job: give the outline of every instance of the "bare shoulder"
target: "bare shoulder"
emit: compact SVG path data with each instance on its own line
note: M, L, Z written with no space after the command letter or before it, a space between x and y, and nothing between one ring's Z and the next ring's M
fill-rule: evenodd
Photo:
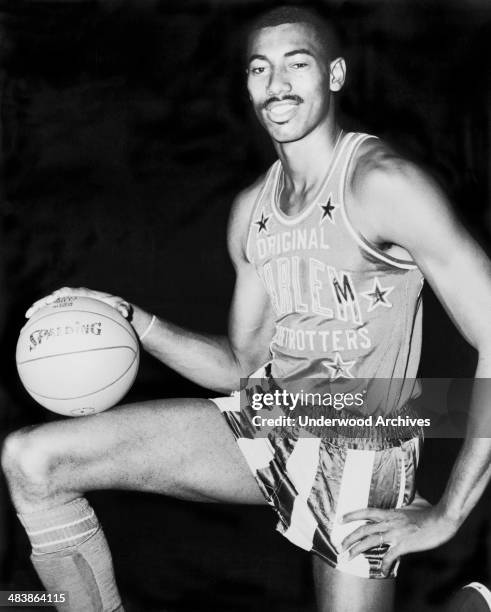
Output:
M405 185L414 184L414 181L429 185L434 183L428 174L415 164L404 158L379 139L370 139L362 144L354 161L353 168L350 179L349 187L353 195L360 197L367 188L376 188L383 189L388 187L395 188L400 188Z
M243 190L236 196L233 202L229 219L227 234L228 246L231 257L234 264L246 259L246 244L250 219L256 202L264 183L265 175L261 175L254 183Z
M389 243L400 244L404 242L404 233L415 229L418 225L432 222L436 219L441 220L444 216L448 221L453 215L451 207L445 194L430 174L416 164L401 156L380 140L370 139L361 146L354 163L347 187L347 196L355 223L366 237L376 243Z

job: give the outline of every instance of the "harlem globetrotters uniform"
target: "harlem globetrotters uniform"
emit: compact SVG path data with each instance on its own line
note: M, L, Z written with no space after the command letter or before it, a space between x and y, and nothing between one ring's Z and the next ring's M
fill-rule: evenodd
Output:
M406 415L413 394L421 347L421 292L423 277L414 262L395 258L368 243L350 222L344 194L356 152L363 142L374 137L364 134L349 133L340 136L322 186L300 214L288 216L280 210L279 200L284 178L281 164L278 160L268 172L253 211L247 242L247 257L256 268L270 297L276 320L275 332L270 345L271 362L252 377L266 379L271 388L323 392L333 386L337 389L354 390L375 380L383 380L382 391L370 404L337 410L328 406L322 413L372 417ZM380 566L386 547L374 548L350 561L338 556L343 538L361 523L341 524L344 513L368 506L388 508L409 504L414 495L414 478L419 449L417 431L410 426L353 431L345 436L302 435L298 428L276 428L263 437L251 424L255 412L248 406L240 407L237 396L215 400L225 416L251 469L268 501L279 514L278 530L292 542L323 557L333 567L363 577L381 578Z

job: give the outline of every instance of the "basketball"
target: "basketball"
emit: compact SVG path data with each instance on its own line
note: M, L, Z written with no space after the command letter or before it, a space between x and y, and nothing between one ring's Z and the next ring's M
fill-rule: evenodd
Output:
M35 312L20 332L16 352L16 360L19 376L27 392L40 404L51 411L68 416L79 416L97 413L110 408L120 401L130 388L136 376L139 363L139 345L134 330L125 318L114 308L98 300L84 297L69 296L61 298Z

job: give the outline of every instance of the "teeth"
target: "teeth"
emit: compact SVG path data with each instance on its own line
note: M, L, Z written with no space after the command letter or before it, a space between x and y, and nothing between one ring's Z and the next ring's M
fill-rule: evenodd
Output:
M286 107L290 107L295 106L295 103L290 101L283 101L281 102L274 102L270 104L268 108L270 109L274 109Z
M297 105L291 102L280 102L271 104L268 108L269 113L273 116L283 117L291 112Z

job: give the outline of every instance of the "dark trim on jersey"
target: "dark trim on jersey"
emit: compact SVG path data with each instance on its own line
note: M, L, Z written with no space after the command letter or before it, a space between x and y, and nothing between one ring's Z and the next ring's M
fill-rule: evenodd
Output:
M360 231L356 229L349 219L346 205L345 196L346 186L349 174L349 170L356 153L362 143L369 139L378 139L377 137L366 134L351 133L352 149L349 154L340 182L341 190L340 194L341 211L347 228L352 236L361 247L373 256L384 262L399 268L410 270L419 268L413 259L409 260L398 258L386 253L377 246L366 239Z

